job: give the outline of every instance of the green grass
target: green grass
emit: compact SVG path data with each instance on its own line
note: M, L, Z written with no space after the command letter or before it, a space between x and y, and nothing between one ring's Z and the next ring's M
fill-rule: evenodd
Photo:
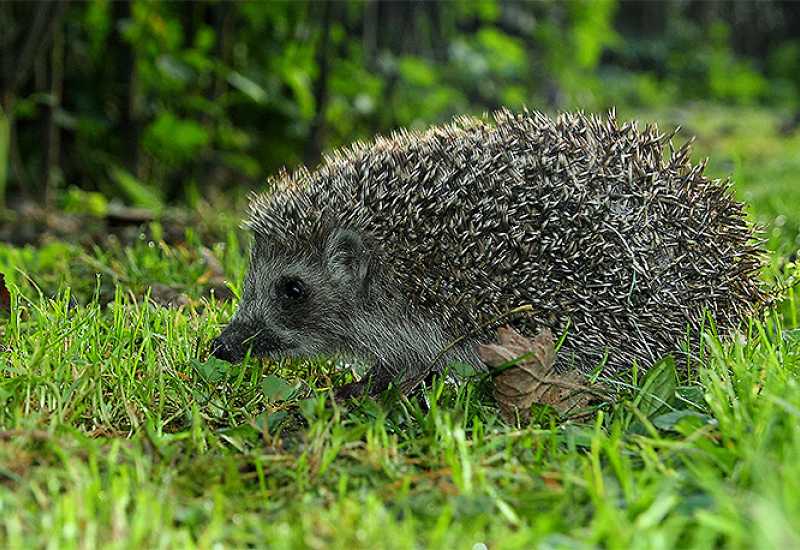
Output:
M722 344L711 333L704 336L705 360L677 381L669 368L584 422L560 421L549 411L538 411L533 424L519 428L501 422L484 383L475 382L456 389L437 384L429 392L430 410L397 395L340 408L329 401L327 389L344 375L325 364L270 365L251 360L237 367L203 359L209 342L233 311L233 306L203 299L204 269L199 239L191 237L180 247L142 241L131 247L84 250L57 242L34 250L0 246L0 266L12 288L12 313L0 320L0 547L23 548L157 547L470 548L481 542L492 548L545 548L800 547L800 332L797 319L800 306L793 294L769 318L751 321L743 337ZM796 270L787 257L796 249L800 214L800 142L777 136L775 114L700 107L640 117L680 123L700 135L698 154L712 156L714 174L735 173L739 195L751 202L754 217L767 226L771 259L768 277L786 278ZM232 227L225 247L208 242L236 287L245 264L238 234ZM180 286L192 300L182 308L165 308L148 301L146 286L153 282ZM651 390L668 399L668 406L654 405Z

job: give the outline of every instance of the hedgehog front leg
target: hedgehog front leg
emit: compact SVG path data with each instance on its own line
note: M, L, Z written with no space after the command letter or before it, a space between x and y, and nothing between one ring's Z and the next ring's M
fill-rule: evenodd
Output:
M337 400L347 400L361 397L365 394L375 398L388 388L393 380L390 369L386 369L385 365L380 364L371 368L361 380L343 385L334 390L334 398Z
M380 314L353 318L350 332L359 336L355 344L346 351L358 357L366 358L374 364L362 380L337 388L335 395L337 399L347 399L367 394L375 398L393 383L403 395L411 395L423 387L432 374L439 373L450 363L470 364L480 369L481 363L474 350L475 342L471 339L462 341L455 345L456 336L448 333L438 321L419 318L408 318L391 311Z
M396 357L392 359L379 361L359 381L346 384L336 389L334 394L336 400L346 400L368 395L373 398L378 396L393 383L403 395L411 395L418 392L422 388L429 385L437 373L441 373L441 369L434 366L441 367L451 361L474 364L476 359L466 352L447 354L444 359L427 349L427 353L410 353L410 356Z

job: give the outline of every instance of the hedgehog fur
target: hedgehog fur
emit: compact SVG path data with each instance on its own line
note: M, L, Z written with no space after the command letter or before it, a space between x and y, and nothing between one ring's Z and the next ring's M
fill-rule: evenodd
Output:
M218 357L240 359L249 343L257 353L274 356L340 354L354 356L376 365L366 381L374 394L392 381L408 392L450 360L480 365L473 348L491 337L491 320L526 303L533 309L513 322L526 335L546 327L567 337L557 357L561 368L601 369L610 376L635 364L646 369L667 353L680 353L709 313L722 333L735 327L741 320L760 311L768 297L759 277L763 253L729 183L704 176L705 163L691 164L689 143L679 148L654 126L618 123L613 112L606 117L566 113L554 119L538 112L513 113L503 109L490 120L465 117L423 132L401 131L333 153L314 172L304 168L272 178L269 192L253 198L247 223L256 237L240 310L214 345ZM298 292L279 290L280 285L295 285Z

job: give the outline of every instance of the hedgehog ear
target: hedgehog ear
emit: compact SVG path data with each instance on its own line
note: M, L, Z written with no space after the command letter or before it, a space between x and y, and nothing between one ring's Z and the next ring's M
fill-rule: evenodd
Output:
M325 257L328 268L333 275L338 278L360 284L366 283L368 268L367 254L362 237L355 231L344 229L337 229L332 232L327 241L325 251Z

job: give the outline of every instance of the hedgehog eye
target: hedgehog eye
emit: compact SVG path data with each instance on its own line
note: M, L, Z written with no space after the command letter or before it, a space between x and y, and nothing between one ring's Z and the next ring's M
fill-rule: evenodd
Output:
M298 300L302 298L306 295L306 289L304 284L299 278L293 277L287 277L280 281L278 289L281 296L291 300Z

